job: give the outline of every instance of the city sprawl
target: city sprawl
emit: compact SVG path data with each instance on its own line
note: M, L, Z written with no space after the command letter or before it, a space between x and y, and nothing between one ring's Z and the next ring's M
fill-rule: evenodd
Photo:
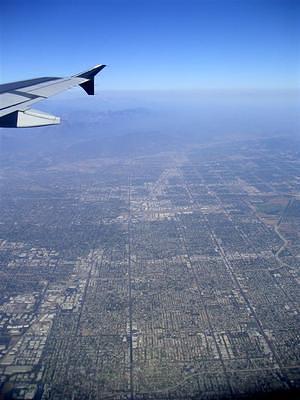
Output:
M48 163L19 160L17 165L4 165L1 181L0 272L0 393L17 398L50 400L65 399L163 400L240 398L251 393L298 390L300 386L299 305L300 231L300 159L298 150L272 144L271 140L231 141L139 156L116 158L93 158L82 161Z

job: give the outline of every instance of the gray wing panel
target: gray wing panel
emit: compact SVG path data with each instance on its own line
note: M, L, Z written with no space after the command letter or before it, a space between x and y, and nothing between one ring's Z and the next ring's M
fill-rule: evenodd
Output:
M94 76L106 66L104 65L98 65L93 68L80 74L66 78L46 77L0 85L0 126L15 126L16 121L23 119L25 121L24 115L17 115L16 112L20 114L26 111L31 105L44 99L57 94L78 85L82 87L88 94L94 94ZM33 116L37 113L35 110L33 115L31 112L31 121L33 120ZM3 117L14 114L12 118L5 118ZM29 112L26 115L26 122L28 119Z
M34 104L44 99L44 98L38 96L33 99L26 98L22 96L23 97L18 97L18 103L13 103L14 99L9 96L6 97L8 98L3 99L3 103L7 104L11 104L6 107L2 108L2 95L0 95L0 118L4 116L12 113L16 111L23 111L29 108ZM0 122L0 128L1 126L1 120Z
M28 88L27 90L29 94L35 95L37 96L46 98L52 96L61 92L69 89L77 85L79 85L87 81L87 79L79 78L77 78L73 77L75 78L70 78L62 79L53 83L43 84L38 85L39 87Z
M22 110L26 109L32 104L59 93L71 88L77 85L84 83L87 79L77 78L69 78L65 79L61 79L55 80L30 86L12 90L8 92L0 94L0 116L5 115L17 109Z

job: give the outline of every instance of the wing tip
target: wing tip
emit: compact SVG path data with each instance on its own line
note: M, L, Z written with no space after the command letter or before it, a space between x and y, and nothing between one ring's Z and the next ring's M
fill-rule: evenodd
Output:
M80 74L76 75L75 76L79 78L83 78L87 81L85 81L79 85L85 90L85 92L89 95L94 95L95 92L94 87L94 79L97 74L104 68L107 66L104 64L98 64L92 68Z
M86 79L90 79L94 77L97 74L104 68L108 65L105 64L98 64L96 65L90 69L81 73L75 75L75 77L85 78Z

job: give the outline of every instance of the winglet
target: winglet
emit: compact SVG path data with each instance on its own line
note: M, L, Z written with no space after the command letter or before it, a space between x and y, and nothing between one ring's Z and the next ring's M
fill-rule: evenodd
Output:
M106 67L106 65L102 64L98 65L97 65L89 70L81 73L74 76L75 77L86 79L87 80L79 85L85 90L88 95L94 95L94 78L102 69Z

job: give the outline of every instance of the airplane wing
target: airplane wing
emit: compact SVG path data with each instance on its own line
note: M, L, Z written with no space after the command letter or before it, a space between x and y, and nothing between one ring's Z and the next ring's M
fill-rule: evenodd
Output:
M65 78L53 77L45 77L10 83L0 85L0 127L32 127L59 124L60 118L43 112L31 109L33 104L78 85L84 89L88 95L94 95L94 77L99 72L107 65L97 65L89 70L76 75Z

